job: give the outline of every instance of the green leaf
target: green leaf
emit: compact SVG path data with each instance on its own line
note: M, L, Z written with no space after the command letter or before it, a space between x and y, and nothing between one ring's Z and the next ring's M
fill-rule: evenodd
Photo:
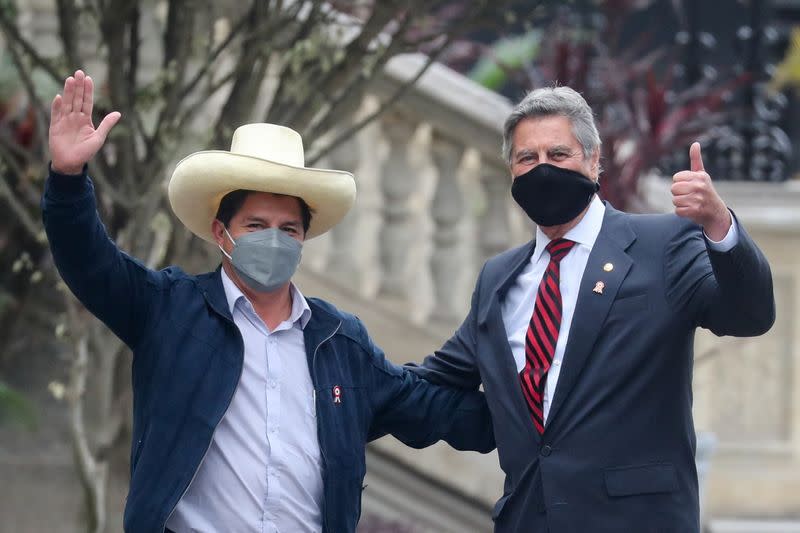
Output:
M488 88L495 90L500 89L507 79L506 70L518 70L531 61L537 56L543 32L536 30L532 30L525 34L501 40L493 45L490 53L485 55L477 62L468 75L474 81Z
M24 396L8 387L5 383L0 382L0 425L10 422L17 423L30 430L35 429L37 424L36 415L35 411L32 405Z

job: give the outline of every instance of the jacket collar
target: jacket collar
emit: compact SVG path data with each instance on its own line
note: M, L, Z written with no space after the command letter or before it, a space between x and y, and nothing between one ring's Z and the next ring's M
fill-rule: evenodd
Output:
M324 305L314 298L307 298L306 301L311 311L311 316L304 328L304 332L307 339L312 339L318 343L333 335L341 323L341 318L328 309L328 306ZM197 282L211 308L220 315L229 320L233 320L229 305L223 284L220 265L215 271L197 276Z
M199 287L202 291L205 298L208 303L217 313L230 321L234 320L233 319L226 297L221 276L221 263L215 271L202 274L197 276L197 282Z

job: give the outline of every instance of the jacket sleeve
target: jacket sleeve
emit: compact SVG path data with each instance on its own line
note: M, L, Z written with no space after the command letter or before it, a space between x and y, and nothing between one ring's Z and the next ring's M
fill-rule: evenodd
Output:
M692 325L707 328L717 335L750 336L761 335L770 329L775 320L775 304L771 271L767 260L735 217L732 222L737 225L739 235L737 244L727 252L718 252L710 248L700 228L693 224L684 224L667 245L664 262L667 291L667 298L673 306L681 310L692 321Z
M410 447L423 448L443 439L457 450L470 450L485 453L496 448L490 413L483 393L439 386L422 379L407 369L393 364L386 359L383 352L367 336L368 354L371 364L370 396L373 413L368 439L372 440L389 433Z
M68 176L49 171L41 206L44 225L55 264L64 282L87 309L102 321L131 348L135 348L148 322L148 310L158 286L159 274L119 250L109 237L98 215L93 186L85 165L82 176Z
M476 363L476 344L477 318L481 280L486 269L485 265L480 274L472 296L469 313L460 326L449 340L438 350L424 359L421 366L414 363L407 363L405 367L424 379L433 383L471 390L477 390L482 381Z

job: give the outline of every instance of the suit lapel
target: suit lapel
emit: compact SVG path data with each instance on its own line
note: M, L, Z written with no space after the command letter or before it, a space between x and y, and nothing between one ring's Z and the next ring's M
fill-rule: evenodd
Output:
M625 251L636 238L627 221L625 215L607 205L602 228L590 254L582 279L572 320L567 344L554 398L548 414L547 427L552 422L577 381L588 357L602 328L609 310L621 285L634 262ZM607 262L613 265L613 271L606 272L603 267ZM594 292L598 282L603 282L602 293Z
M500 266L507 275L501 278L490 292L488 304L483 306L478 317L478 327L486 330L491 338L491 344L497 348L493 352L497 358L496 362L500 377L500 383L508 383L512 402L514 407L513 411L520 417L519 423L527 429L532 439L539 441L540 436L530 419L528 408L522 393L521 384L515 361L508 342L508 336L502 316L501 303L509 289L529 262L535 247L535 240L519 249L519 253L511 257L504 266Z

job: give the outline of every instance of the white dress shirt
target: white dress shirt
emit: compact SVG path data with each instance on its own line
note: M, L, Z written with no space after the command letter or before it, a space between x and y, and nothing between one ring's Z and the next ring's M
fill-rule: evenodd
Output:
M579 223L565 234L564 238L575 242L574 248L560 261L560 285L562 300L562 319L553 360L547 375L543 401L543 420L547 420L551 401L555 392L563 360L582 277L590 254L601 229L606 207L595 194L586 213ZM525 367L525 339L534 307L538 287L551 258L545 249L550 240L537 226L535 248L529 262L524 268L508 291L502 305L501 311L509 343L519 374ZM712 249L723 252L730 250L738 241L738 231L734 220L728 233L722 241L716 242L707 238Z
M289 318L270 332L249 301L222 269L222 280L230 310L244 340L244 364L242 374L230 406L216 429L209 449L192 482L168 521L167 527L177 533L221 531L271 533L319 532L322 528L323 481L312 384L307 362L303 332L312 312L296 286L291 285L292 309Z

